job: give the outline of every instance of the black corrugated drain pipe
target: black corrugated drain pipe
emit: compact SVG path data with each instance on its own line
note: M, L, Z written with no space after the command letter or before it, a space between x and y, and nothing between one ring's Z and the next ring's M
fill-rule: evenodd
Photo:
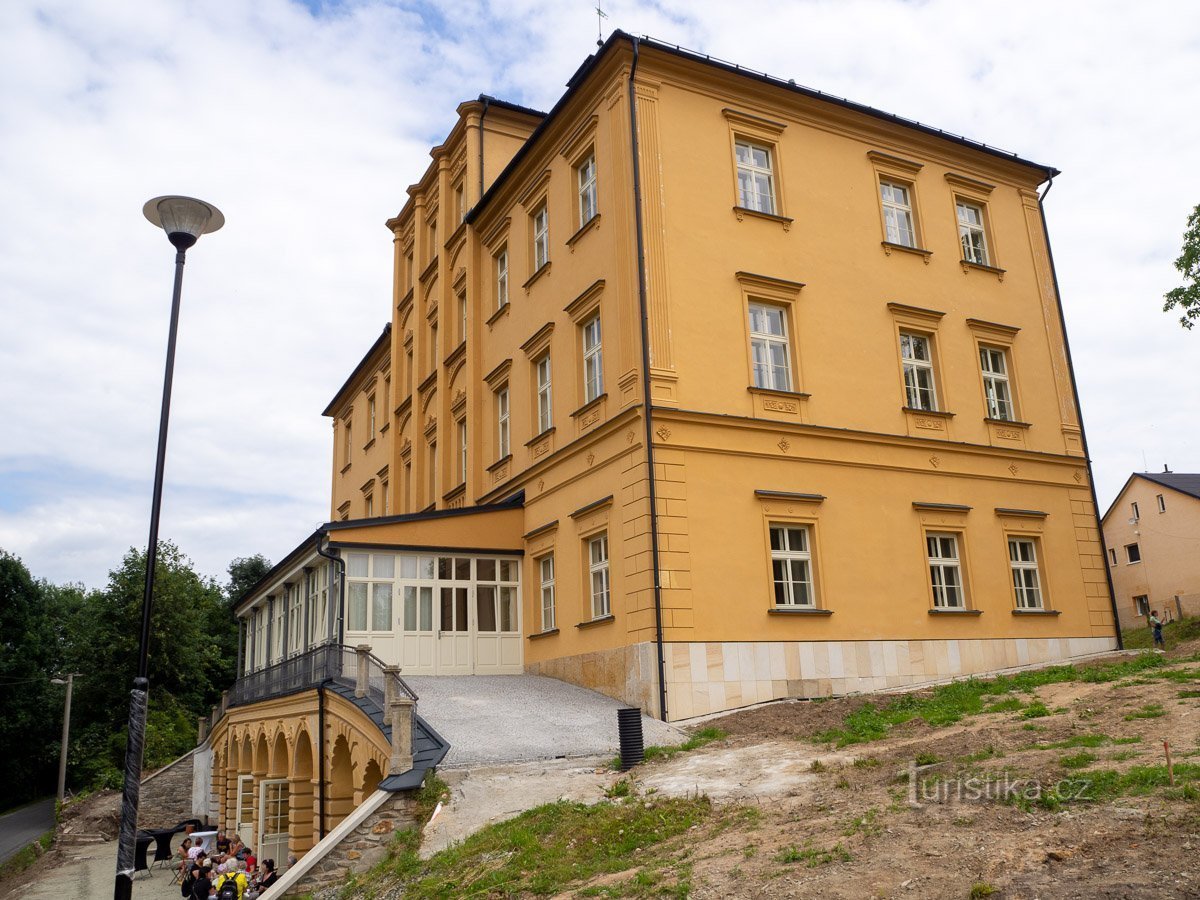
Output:
M650 354L647 291L646 287L644 230L641 203L638 131L636 117L635 79L639 58L639 39L629 35L633 54L628 86L632 152L633 186L637 249L637 268L642 351L642 376L645 443L650 511L651 554L656 634L656 644L660 718L665 722L668 716L664 649L657 501L654 467L652 417L652 395L650 377Z

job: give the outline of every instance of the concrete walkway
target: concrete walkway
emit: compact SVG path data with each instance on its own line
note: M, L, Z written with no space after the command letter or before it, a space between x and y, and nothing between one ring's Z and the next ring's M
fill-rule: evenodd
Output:
M17 852L30 844L43 834L54 829L55 823L54 811L55 805L55 798L48 798L27 805L0 817L0 864Z
M619 744L616 710L626 705L602 694L552 678L529 675L505 676L404 676L419 697L419 713L453 745L442 767L449 768L499 764L533 760L617 755ZM687 737L676 727L642 716L645 745L676 745Z

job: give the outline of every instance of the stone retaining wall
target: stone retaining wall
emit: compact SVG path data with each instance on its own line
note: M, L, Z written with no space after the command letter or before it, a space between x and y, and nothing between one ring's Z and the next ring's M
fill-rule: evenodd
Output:
M193 750L171 763L146 777L141 785L138 821L140 828L147 829L173 827L181 821L193 817L192 807L193 781Z
M417 819L415 791L396 792L376 810L368 816L335 847L330 850L303 879L287 890L285 896L301 896L341 883L349 873L366 871L384 859L395 831L421 826Z

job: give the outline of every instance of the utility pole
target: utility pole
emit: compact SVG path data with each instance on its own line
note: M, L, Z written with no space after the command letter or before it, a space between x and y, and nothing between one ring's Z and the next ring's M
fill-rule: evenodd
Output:
M69 740L69 728L73 686L73 678L83 673L68 673L65 678L52 678L50 683L59 684L65 684L66 688L60 754L59 771L57 793L57 802L60 809L64 802L65 794L65 787Z

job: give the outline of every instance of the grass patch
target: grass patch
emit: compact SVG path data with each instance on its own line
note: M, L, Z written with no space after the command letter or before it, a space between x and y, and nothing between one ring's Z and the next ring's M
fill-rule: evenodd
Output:
M1132 721L1140 719L1146 719L1162 717L1166 713L1161 704L1155 703L1147 704L1136 711L1125 716L1125 721Z
M486 827L463 841L423 861L415 854L420 836L411 830L397 835L388 860L375 869L371 877L399 883L405 898L434 898L470 896L517 896L527 893L542 895L560 893L567 885L603 874L627 871L635 851L664 850L662 845L695 826L710 822L714 812L707 797L644 800L588 805L563 801L537 807L509 820ZM690 866L678 865L662 853L648 852L635 878L647 881L622 895L654 886L654 892L687 896ZM674 884L663 883L673 875Z
M809 868L814 868L837 861L842 862L850 862L851 856L839 842L833 848L825 849L810 847L798 848L794 846L789 846L779 853L776 858L779 862L787 864L802 862Z
M923 751L915 755L915 765L922 766L933 765L941 761L937 755L931 752Z
M879 811L874 808L869 808L862 816L852 819L842 832L843 836L850 837L859 834L866 836L872 836L878 834L881 830L881 826L876 821Z
M1060 757L1059 764L1065 768L1074 769L1082 769L1094 762L1098 759L1097 755L1085 750L1077 753Z
M983 882L977 882L972 887L968 897L972 900L980 900L998 893L998 889L989 883Z
M1024 707L1024 703L1016 696L1010 696L985 706L983 710L984 713L998 713L1019 711Z
M1178 697L1182 699L1196 698L1200 698L1200 690L1180 690L1178 693Z
M1004 752L997 750L993 745L989 745L979 751L965 756L960 759L965 763L973 763L982 761L993 758L1000 758L1004 756Z
M1163 631L1165 645L1168 650L1174 649L1179 643L1200 638L1200 617L1185 617L1164 626ZM1130 649L1148 649L1152 646L1153 636L1150 627L1140 627L1121 632L1125 648Z
M628 779L620 779L609 788L605 790L605 796L611 799L625 798L631 795L633 791L631 783Z
M654 745L646 747L644 751L644 761L650 761L657 758L669 759L681 752L686 752L698 749L712 742L726 737L726 732L719 728L713 727L707 727L694 732L688 739L678 746L664 746ZM619 756L616 763L619 769Z
M1135 758L1142 754L1137 751L1129 750L1125 750L1111 754L1108 758L1112 761L1120 762Z
M1159 654L1146 653L1108 665L1055 666L989 679L970 679L939 686L927 691L899 696L884 703L867 702L847 715L840 727L827 729L810 736L817 742L834 744L839 747L883 739L895 727L918 718L933 727L954 724L966 716L978 714L999 704L1015 710L1010 701L1018 698L1002 696L1018 692L1031 692L1044 685L1068 682L1107 683L1162 669L1168 662ZM1035 718L1051 714L1042 702L1036 701L1023 709L1022 715L1027 718Z
M1105 734L1092 733L1086 734L1074 735L1064 740L1040 746L1036 746L1028 749L1061 749L1094 748L1110 743L1117 743Z
M1147 766L1134 766L1124 772L1113 770L1090 770L1073 777L1064 779L1045 789L1033 788L1026 792L1016 791L1010 796L1009 800L1025 810L1036 806L1052 810L1058 809L1063 803L1078 802L1107 802L1125 796L1140 796L1162 791L1164 797L1172 799L1189 799L1193 796L1200 796L1200 765L1183 763L1174 765L1176 786L1170 790L1169 776L1165 765Z
M54 832L49 830L35 841L18 851L0 866L0 881L21 873L30 867L52 845Z
M853 763L853 767L858 768L871 768L880 766L881 764L880 760L872 755L868 757L864 757L856 758Z
M1142 739L1142 735L1135 735L1124 738L1115 738L1111 740L1114 745L1124 745L1141 743Z

